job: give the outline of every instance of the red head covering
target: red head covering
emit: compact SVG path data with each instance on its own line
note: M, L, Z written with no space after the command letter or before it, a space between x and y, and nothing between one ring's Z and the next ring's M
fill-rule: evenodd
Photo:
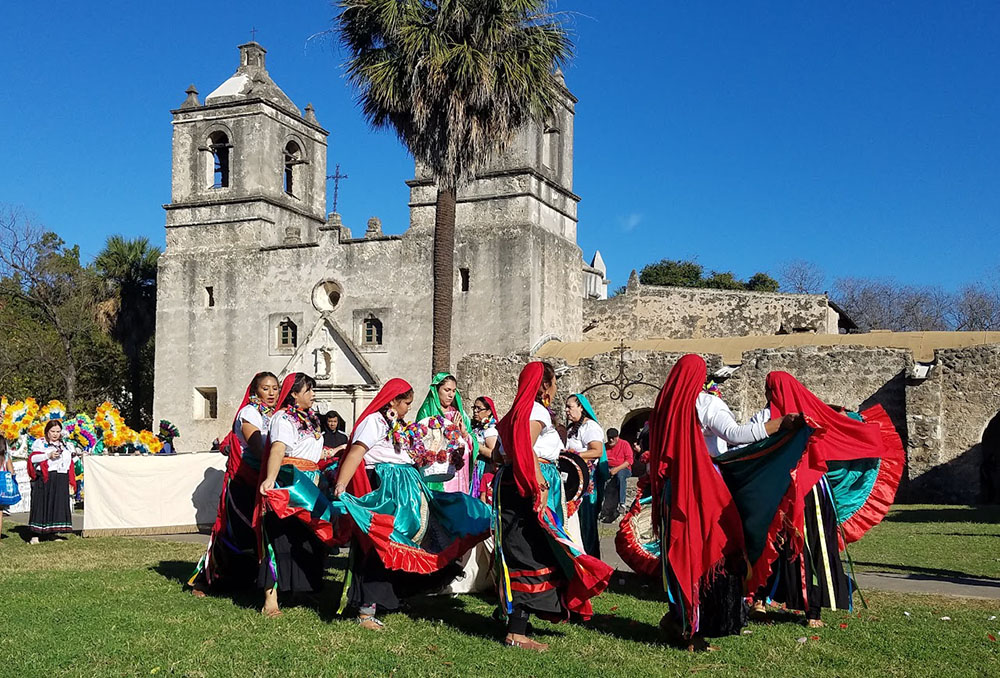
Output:
M242 450L238 438L234 432L240 411L249 403L253 382L253 378L247 388L239 406L237 407L232 424L229 431L220 444L220 451L228 457L227 467L234 467L234 460L237 466L242 454ZM266 432L261 432L262 435L266 435Z
M398 378L392 378L381 389L376 396L356 420L351 432L348 445L345 451L345 456L353 444L356 432L361 423L370 415L377 412L396 398L412 390L412 386L405 380ZM351 479L347 484L347 491L357 497L363 496L372 490L363 464L360 464ZM338 471L338 483L342 482Z
M482 396L478 398L486 403L490 410L492 414L493 418L499 421L500 417L497 413L496 407L492 398L486 396Z
M539 488L535 471L536 467L530 429L531 412L544 377L544 363L536 361L528 363L521 371L518 384L518 390L510 410L498 423L497 428L502 443L505 456L511 460L516 486L522 497L538 496Z
M658 397L650 418L650 481L653 500L654 526L660 522L660 504L665 480L670 480L669 543L665 554L680 587L689 627L693 627L700 599L700 591L705 581L726 557L743 550L743 531L738 511L726 485L711 460L696 412L696 400L705 382L707 370L705 361L700 356L690 354L682 357L672 369Z

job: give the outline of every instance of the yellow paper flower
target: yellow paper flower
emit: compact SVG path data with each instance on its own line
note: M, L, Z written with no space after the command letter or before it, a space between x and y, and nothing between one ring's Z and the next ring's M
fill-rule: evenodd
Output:
M8 406L4 413L3 419L0 425L0 432L7 440L15 440L30 429L32 423L38 415L38 406L34 398L29 397L23 401L18 401Z

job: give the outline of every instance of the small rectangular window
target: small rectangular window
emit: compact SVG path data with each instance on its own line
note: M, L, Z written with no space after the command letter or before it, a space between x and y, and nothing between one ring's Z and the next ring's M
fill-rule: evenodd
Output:
M207 308L211 308L215 306L214 291L213 286L205 286L204 306Z
M218 403L217 388L213 387L197 387L195 390L194 419L217 419Z
M378 346L382 345L382 324L380 320L374 316L370 316L364 320L363 329L363 345L368 346Z
M293 349L297 347L297 325L287 318L279 324L278 331L278 348Z
M470 272L469 268L461 268L459 269L461 280L461 292L468 292L470 288Z

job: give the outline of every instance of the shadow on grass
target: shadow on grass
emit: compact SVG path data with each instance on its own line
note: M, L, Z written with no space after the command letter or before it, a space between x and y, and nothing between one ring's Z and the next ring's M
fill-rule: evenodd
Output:
M993 587L1000 585L1000 578L975 575L960 571L904 565L898 565L876 562L855 561L855 565L873 568L878 570L867 574L876 574L880 572L906 574L909 578L917 580L940 580L963 585Z
M207 592L207 596L231 600L235 605L245 608L259 608L262 603L262 594L253 586L245 588L228 588L221 586L213 586ZM183 587L185 595L192 595L186 586L197 564L189 561L161 561L157 565L151 566L149 570L158 574L169 581L173 581Z
M958 522L985 523L994 523L1000 521L1000 506L985 505L957 508L894 510L885 517L884 522L913 523Z

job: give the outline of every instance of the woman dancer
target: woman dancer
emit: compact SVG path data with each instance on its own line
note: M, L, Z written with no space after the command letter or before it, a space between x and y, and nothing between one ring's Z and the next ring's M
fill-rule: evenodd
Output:
M685 355L673 367L659 395L650 418L650 458L649 475L654 527L659 533L663 580L671 606L660 625L684 638L689 650L713 649L702 637L738 634L745 624L746 614L742 580L745 569L743 531L737 507L712 459L729 444L742 444L762 440L782 426L793 426L797 417L788 417L762 424L739 426L721 399L703 391L707 373L705 361L697 355Z
M62 422L54 419L47 422L44 428L44 437L35 441L32 446L28 462L28 470L31 481L31 502L29 520L29 528L32 533L30 544L39 544L39 537L72 532L72 514L70 500L70 490L75 488L75 474L71 473L73 446L62 439Z
M269 429L269 446L264 455L263 479L258 488L262 497L275 488L280 472L289 477L294 469L317 485L320 476L318 464L322 456L323 442L319 418L313 410L315 379L303 373L294 373L285 378L280 396L281 407L271 419ZM309 594L322 588L326 547L301 520L289 517L283 518L265 509L262 522L265 551L259 569L257 583L264 591L265 601L261 612L269 618L281 615L278 601L278 593Z
M497 576L502 608L508 620L505 644L537 651L547 651L548 645L530 639L526 634L529 617L532 612L554 621L567 620L572 612L586 619L592 615L590 599L605 589L613 571L608 565L582 551L566 534L562 526L561 480L555 464L563 445L552 423L548 408L556 391L556 376L551 366L543 362L531 362L522 370L514 403L498 427L506 464L498 473L494 503L497 549Z
M844 503L844 512L852 510L850 518L859 529L850 530L854 541L882 518L892 502L902 469L902 447L894 430L881 408L866 411L872 421L865 423L860 415L851 416L822 402L791 375L785 372L771 372L766 378L765 391L768 406L752 418L752 422L766 422L790 412L801 412L812 426L823 430L811 440L810 454L803 455L787 493L794 514L790 521L774 523L767 542L777 546L767 583L757 593L754 611L759 614L765 613L764 600L769 599L786 604L788 608L805 612L807 626L814 628L823 626L820 613L822 608L849 610L852 604L851 586L840 559L839 524L849 516L838 517L837 492L844 487L851 496Z
M188 583L196 597L204 597L209 587L224 587L235 588L252 586L256 580L260 559L258 548L259 539L253 526L254 509L257 499L257 490L266 437L279 394L279 384L275 375L265 371L255 375L249 385L236 415L230 432L221 446L228 456L217 515L207 548Z
M345 584L349 603L358 609L357 624L368 630L381 630L385 625L375 614L399 609L402 597L440 588L454 578L460 570L452 563L490 535L490 511L482 502L463 492L433 492L424 481L411 456L422 443L404 420L413 400L413 389L403 379L391 379L362 414L350 437L349 451L341 463L333 493L335 500L333 509L341 511L340 525L347 525L352 536L348 580Z
M499 456L499 451L497 447L499 436L497 429L498 416L492 398L481 396L475 399L473 407L472 430L478 444L478 453L469 494L479 497L487 503L492 504L492 492L491 483Z
M455 377L446 372L439 372L433 377L427 394L416 416L416 421L427 426L433 417L443 418L445 426L457 426L460 433L459 443L462 448L463 461L460 467L457 463L455 477L443 482L428 482L428 487L437 491L469 493L471 484L470 468L478 453L478 442L470 434L472 424L462 408L462 400Z
M592 556L600 558L600 542L598 534L598 516L603 499L605 485L609 476L607 457L604 442L604 433L588 400L583 394L575 394L568 397L566 402L567 430L567 449L580 455L587 463L590 469L590 484L582 499L578 512L582 541L585 551Z

